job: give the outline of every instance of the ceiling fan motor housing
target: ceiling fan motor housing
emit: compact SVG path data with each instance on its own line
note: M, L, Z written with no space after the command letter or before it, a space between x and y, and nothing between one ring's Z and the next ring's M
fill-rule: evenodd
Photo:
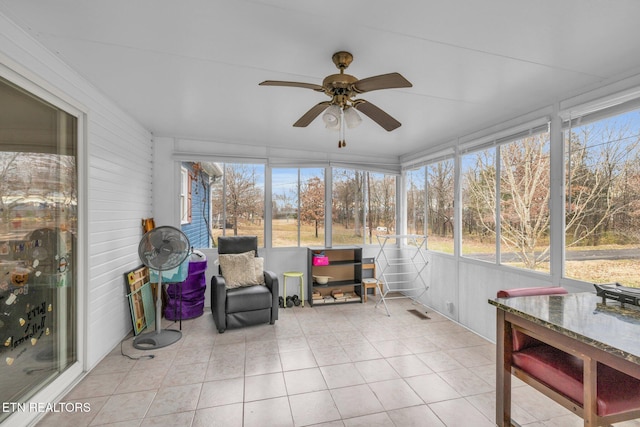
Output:
M327 95L333 98L332 103L336 103L342 107L347 103L354 94L353 88L353 84L359 80L355 77L348 74L332 74L325 78L322 85Z

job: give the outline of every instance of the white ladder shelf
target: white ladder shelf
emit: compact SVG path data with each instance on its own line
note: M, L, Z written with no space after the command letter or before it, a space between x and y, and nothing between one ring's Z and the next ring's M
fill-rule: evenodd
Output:
M377 237L380 248L376 260L379 280L384 284L384 291L378 286L381 296L375 307L382 302L389 317L390 315L386 300L404 298L408 298L417 303L422 304L419 299L429 288L422 274L428 263L425 253L427 240L425 235L378 235ZM399 296L386 296L389 292L403 294ZM414 296L407 293L417 291ZM400 285L410 285L405 287Z

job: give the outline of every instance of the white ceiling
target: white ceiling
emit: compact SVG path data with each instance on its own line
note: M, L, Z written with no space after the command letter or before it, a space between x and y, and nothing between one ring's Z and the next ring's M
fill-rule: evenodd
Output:
M607 82L640 72L640 0L395 0L323 0L134 0L0 0L0 10L60 57L156 135L340 153L398 158L535 110ZM364 116L362 126L346 132L347 148L337 149L338 134L325 130L320 117L306 128L295 128L291 125L314 104L329 99L325 94L299 88L257 86L263 80L287 80L321 84L324 77L337 71L330 58L335 51L349 50L355 58L347 72L361 78L397 71L413 83L413 87L370 92L360 96L393 115L403 126L389 133Z

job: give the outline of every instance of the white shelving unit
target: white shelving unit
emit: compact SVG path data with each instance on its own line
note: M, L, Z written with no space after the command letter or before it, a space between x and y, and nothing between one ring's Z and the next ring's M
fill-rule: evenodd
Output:
M426 255L426 235L378 235L377 237L380 248L376 260L379 280L384 284L383 289L378 289L381 297L376 304L376 308L382 301L388 316L390 316L386 300L402 298L409 298L422 305L419 299L429 288L422 274L428 263ZM388 296L389 293L399 293L403 295Z

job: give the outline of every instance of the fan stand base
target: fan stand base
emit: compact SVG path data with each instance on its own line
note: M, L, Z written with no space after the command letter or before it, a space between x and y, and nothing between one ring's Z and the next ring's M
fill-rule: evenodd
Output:
M152 350L168 346L176 342L181 339L182 335L180 331L168 329L157 331L149 332L136 337L133 342L133 347L142 350Z

